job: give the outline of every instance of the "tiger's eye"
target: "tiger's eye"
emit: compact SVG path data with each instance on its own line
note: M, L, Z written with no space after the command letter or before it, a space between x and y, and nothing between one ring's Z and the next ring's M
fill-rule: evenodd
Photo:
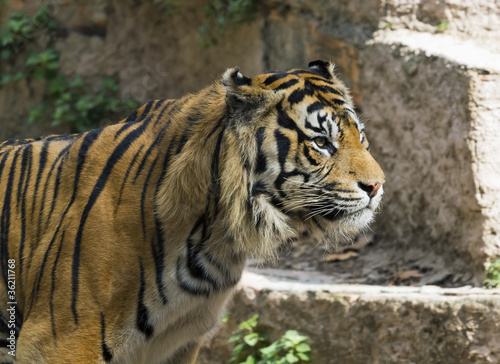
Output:
M328 142L328 139L325 137L316 137L314 140L315 144L319 147L325 147Z

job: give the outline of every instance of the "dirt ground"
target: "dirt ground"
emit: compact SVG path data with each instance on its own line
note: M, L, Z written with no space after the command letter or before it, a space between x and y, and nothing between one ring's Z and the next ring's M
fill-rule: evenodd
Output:
M414 286L431 285L437 285L443 287L456 287L471 284L473 276L468 273L461 274L453 273L446 269L443 259L436 255L418 250L403 251L394 249L388 242L381 241L371 232L358 237L353 243L341 243L335 248L329 250L322 246L311 243L301 243L295 242L282 247L277 264L268 264L263 266L255 261L250 262L249 267L272 268L306 272L315 271L331 276L335 283Z

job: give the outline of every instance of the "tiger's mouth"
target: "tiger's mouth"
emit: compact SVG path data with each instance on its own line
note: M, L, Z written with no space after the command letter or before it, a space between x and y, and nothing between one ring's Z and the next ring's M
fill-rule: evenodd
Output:
M345 216L350 214L350 212L341 209L333 208L334 209L330 209L321 212L318 214L329 221L335 221L340 219L344 217Z

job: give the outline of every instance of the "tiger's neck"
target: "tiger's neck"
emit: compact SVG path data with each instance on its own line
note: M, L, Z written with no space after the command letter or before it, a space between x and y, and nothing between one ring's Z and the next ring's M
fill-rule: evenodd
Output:
M164 146L164 150L170 153L168 165L156 197L156 213L162 229L164 239L168 241L169 249L174 245L191 275L202 274L202 270L209 270L208 276L224 277L215 281L234 285L239 279L247 256L258 239L248 208L248 172L245 168L235 135L231 130L225 99L225 91L220 85L214 85L201 91L199 94L181 99L177 101L182 106L173 114L164 116L163 123L170 123L166 131L170 136ZM248 244L253 239L254 244Z

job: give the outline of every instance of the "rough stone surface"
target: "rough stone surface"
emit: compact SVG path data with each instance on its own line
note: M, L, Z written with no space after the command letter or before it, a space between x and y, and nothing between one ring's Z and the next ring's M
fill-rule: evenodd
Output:
M408 36L397 42L381 36L360 54L361 67L360 88L363 93L363 110L369 118L368 127L376 132L370 133L374 154L385 170L388 179L383 212L378 218L375 229L393 244L409 248L415 246L439 252L458 270L471 270L476 273L476 283L481 282L484 262L498 256L499 239L496 201L499 195L497 158L499 135L496 119L498 95L495 91L499 77L491 74L486 82L481 73L496 72L495 67L489 68L491 58L485 59L483 68L478 60L470 66L463 58L459 64L453 56L456 49L451 46L433 54L436 46L426 47L419 34L415 42ZM462 49L472 52L476 49L464 45Z
M71 77L78 74L92 87L98 87L105 76L115 76L121 86L121 97L128 98L132 97L141 102L162 98L175 98L190 92L194 92L216 80L228 67L239 66L242 72L249 75L261 73L264 68L263 61L264 43L261 36L263 25L262 19L235 27L219 38L219 45L206 50L201 47L199 41L199 26L204 22L203 7L207 0L190 1L184 12L165 16L151 0L140 4L133 0L96 1L87 2L55 1L50 9L62 28L55 40L55 48L61 52L60 64L62 72ZM28 109L42 97L43 89L16 85L16 91L0 90L0 108L9 112L0 114L1 138L28 136L36 136L40 131L38 127L25 125ZM10 9L33 13L39 4L28 2L14 1ZM19 98L15 102L21 106L12 105L15 92ZM126 116L130 110L123 110L122 117ZM7 116L12 119L12 123L8 122ZM61 128L52 130L60 133Z
M476 187L476 198L480 207L485 220L482 229L482 239L484 243L484 252L489 258L500 257L500 206L499 202L500 190L500 122L500 74L478 74L474 72L471 75L471 98L469 103L471 115L471 128L468 138L468 146L471 152L473 160L472 166Z
M226 342L237 325L255 313L259 313L261 326L274 340L288 329L295 329L309 337L313 355L312 364L420 363L498 363L500 359L500 291L468 288L454 289L444 289L433 286L419 287L397 287L330 285L327 277L320 283L317 278L306 283L287 280L282 277L269 278L250 272L246 272L229 310L231 314L228 324L223 326L218 336L205 346L198 363L203 364L217 364L227 362L231 348Z
M401 0L385 0L383 21L392 29L407 29L431 33L444 32L461 36L465 38L480 38L492 48L500 49L498 42L500 35L500 5L499 1L481 0L446 0L442 1L430 0L413 1ZM445 21L444 30L437 27Z

